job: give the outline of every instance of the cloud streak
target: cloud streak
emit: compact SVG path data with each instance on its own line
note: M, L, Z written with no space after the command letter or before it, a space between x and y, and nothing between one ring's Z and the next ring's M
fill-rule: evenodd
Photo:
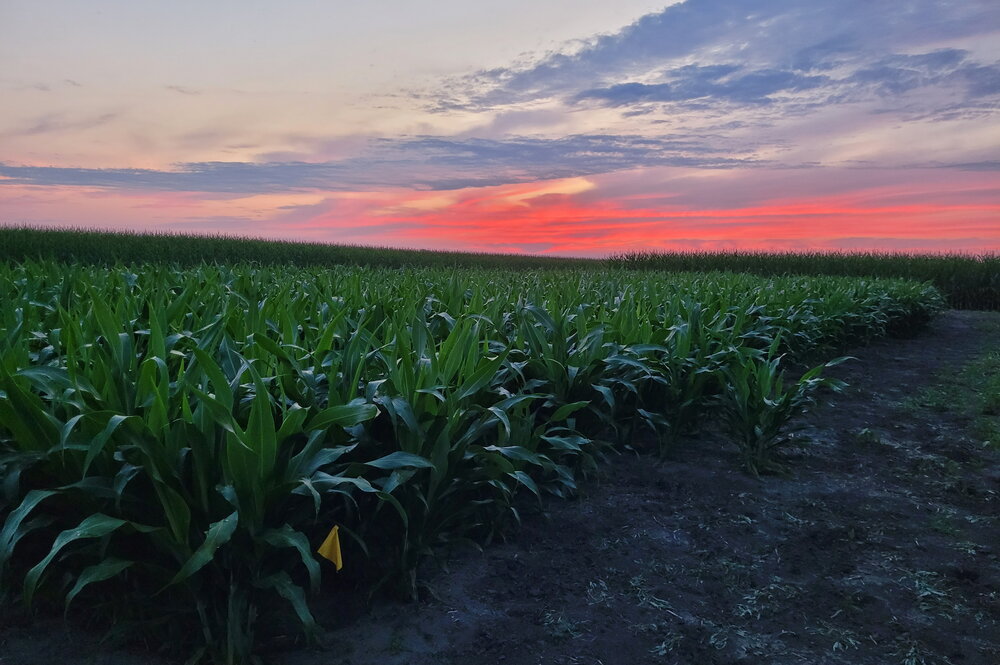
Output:
M83 131L98 128L109 124L119 117L119 113L109 112L95 116L80 118L73 118L64 113L46 114L16 128L2 132L0 132L0 136L36 136L47 134Z
M709 140L697 141L687 137L648 137L624 135L577 135L554 139L518 138L503 141L471 138L419 137L401 140L376 140L367 156L319 163L301 162L205 162L182 164L175 170L129 169L99 169L27 166L0 164L0 185L48 185L223 193L275 192L302 189L338 191L400 187L447 190L579 176L641 167L672 166L727 168L751 164L753 159L732 154L730 146L714 148Z
M794 71L774 69L762 69L745 72L741 66L732 64L703 66L690 65L667 72L668 83L645 84L633 82L616 84L608 87L586 90L576 95L575 99L598 99L615 106L652 102L686 102L696 100L710 100L714 103L730 103L748 105L759 105L772 104L776 94L792 94L815 89L828 84L829 77L805 75Z

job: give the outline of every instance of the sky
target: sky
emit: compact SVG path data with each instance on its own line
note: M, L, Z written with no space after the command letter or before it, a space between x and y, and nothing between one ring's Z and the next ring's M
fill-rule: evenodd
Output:
M1000 4L993 0L615 0L434 0L317 1L0 0L0 224L230 234L345 244L586 256L637 250L763 249L790 250L1000 251Z

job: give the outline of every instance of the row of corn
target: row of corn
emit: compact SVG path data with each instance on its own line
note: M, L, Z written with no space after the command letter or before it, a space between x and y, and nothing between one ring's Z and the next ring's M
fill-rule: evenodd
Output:
M578 479L614 448L647 442L662 451L697 430L707 411L722 413L753 472L772 469L781 427L822 381L818 369L783 387L779 360L829 357L835 349L927 320L942 303L934 288L914 282L836 278L764 278L733 274L341 268L118 266L112 269L32 261L0 266L0 595L0 602L82 609L123 631L145 630L163 644L183 645L196 659L244 663L278 622L265 617L293 617L307 635L317 630L309 602L315 593L353 586L415 594L418 563L450 542L488 540L519 521L519 513L546 495L570 496Z
M960 309L1000 310L1000 252L987 250L980 254L960 253L921 254L881 251L806 251L786 252L737 251L631 252L611 256L606 261L607 266L639 270L680 271L706 271L713 270L742 272L766 276L786 274L901 278L930 282L944 294L949 306Z

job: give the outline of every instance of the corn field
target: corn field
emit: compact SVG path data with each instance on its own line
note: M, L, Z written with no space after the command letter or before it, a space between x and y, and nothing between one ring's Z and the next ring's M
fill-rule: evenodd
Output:
M699 251L695 252L634 252L615 255L606 260L609 266L639 270L684 271L733 271L767 276L780 275L830 275L864 277L890 277L932 282L945 296L950 307L962 309L1000 310L1000 254L991 251L978 254L920 254L868 251L860 252L833 252Z
M0 265L0 584L0 601L91 612L123 630L144 631L159 643L181 645L195 661L247 663L275 617L293 617L306 636L317 633L310 598L360 588L415 595L419 563L453 541L487 542L517 524L521 512L547 496L572 496L578 480L614 450L647 446L662 452L683 443L716 415L727 424L750 472L774 471L781 427L824 384L821 365L789 383L780 364L825 361L847 345L922 325L944 304L941 294L930 285L901 280L569 269L514 272L504 269L296 267L291 266L120 264L110 267L29 259ZM336 563L316 555L337 537Z
M520 270L551 269L621 269L684 272L728 271L766 276L821 275L872 278L897 278L931 282L945 297L951 308L1000 310L1000 256L996 252L977 254L923 254L880 252L781 252L741 251L641 252L623 253L604 259L563 258L547 256L429 251L298 242L226 236L200 236L171 233L143 234L94 230L40 229L23 226L0 227L0 260L46 259L103 265L119 262L159 262L193 266L204 262L235 263L244 261L262 265L293 265L305 266L364 265L388 267L414 267L485 268Z

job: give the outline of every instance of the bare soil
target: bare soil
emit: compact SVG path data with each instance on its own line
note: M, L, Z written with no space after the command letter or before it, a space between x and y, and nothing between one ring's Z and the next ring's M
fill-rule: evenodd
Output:
M1000 348L1000 313L950 311L912 338L883 340L850 353L858 358L829 372L851 384L846 392L831 396L798 423L803 445L787 454L791 475L755 478L740 471L734 447L712 432L684 442L668 460L631 452L612 458L573 501L548 500L545 513L529 517L509 541L453 554L425 569L426 597L413 604L380 602L359 617L336 596L317 601L317 614L329 629L320 647L278 647L263 657L274 665L620 664L920 664L996 665L1000 659L1000 453L983 445L964 409L926 409L919 396L986 351ZM160 662L153 654L105 649L90 634L53 619L0 627L0 664L84 663L126 665ZM955 395L957 407L972 394L970 385Z

